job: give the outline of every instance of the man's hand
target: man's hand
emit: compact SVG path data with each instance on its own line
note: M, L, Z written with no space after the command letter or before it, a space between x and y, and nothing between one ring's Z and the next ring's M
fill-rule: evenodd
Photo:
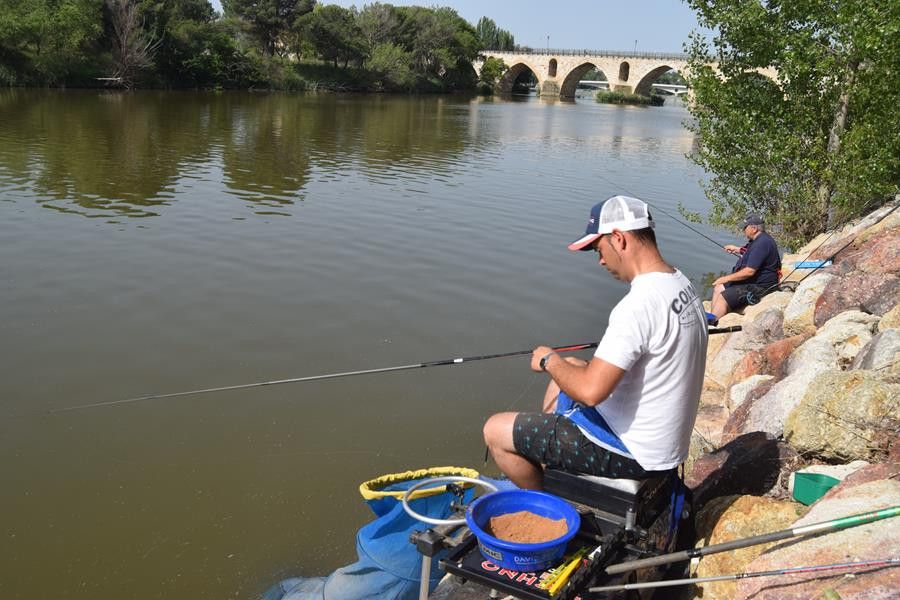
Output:
M739 255L741 254L740 249L741 248L734 245L730 245L730 244L723 247L726 252L735 255Z
M554 352L553 348L546 346L537 346L533 351L530 365L532 370L537 372L541 372L543 371L540 366L540 360L548 354Z
M538 346L533 351L531 363L531 367L533 371L541 372L540 361L547 354L555 352L553 348L546 346ZM588 365L588 361L574 356L568 356L564 357L557 355L557 358L577 367L585 367ZM556 360L556 357L547 361Z

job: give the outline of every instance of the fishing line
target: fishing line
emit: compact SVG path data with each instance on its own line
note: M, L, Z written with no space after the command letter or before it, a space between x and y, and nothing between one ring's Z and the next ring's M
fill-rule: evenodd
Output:
M599 178L614 187L620 189L634 197L639 198L658 211L716 245L720 249L724 249L724 246L715 240L661 208L655 204L636 194L627 188L599 174L594 174Z

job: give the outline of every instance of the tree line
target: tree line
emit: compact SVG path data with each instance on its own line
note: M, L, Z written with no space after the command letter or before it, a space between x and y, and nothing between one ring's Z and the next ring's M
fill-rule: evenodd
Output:
M714 225L735 225L750 211L765 214L769 226L786 246L797 246L817 234L877 208L900 192L900 117L896 94L900 87L900 43L900 3L869 0L785 0L765 3L743 0L687 0L697 13L700 25L717 33L711 38L695 34L686 46L690 56L688 79L694 99L688 105L694 119L690 127L697 134L697 149L690 157L711 175L704 185L712 206L708 219ZM778 73L774 80L761 75L759 71L771 67Z
M320 4L313 0L222 0L223 13L218 15L208 0L0 0L0 85L94 87L99 85L160 88L255 88L302 89L321 84L342 88L372 90L445 91L474 88L477 82L473 64L482 49L514 48L514 37L484 16L475 27L447 7L402 7L376 2L359 9Z

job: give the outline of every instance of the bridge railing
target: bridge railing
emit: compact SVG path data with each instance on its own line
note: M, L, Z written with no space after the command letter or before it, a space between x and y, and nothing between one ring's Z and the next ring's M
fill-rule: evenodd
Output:
M610 50L572 49L519 47L517 50L503 50L485 49L480 52L498 55L504 54L513 55L529 54L563 56L602 56L631 58L662 59L688 60L688 55L684 53L645 52Z

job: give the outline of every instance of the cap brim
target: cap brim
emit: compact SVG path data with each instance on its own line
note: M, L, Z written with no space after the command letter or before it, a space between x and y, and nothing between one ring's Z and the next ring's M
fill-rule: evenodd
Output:
M591 249L591 244L599 238L600 238L602 234L597 233L593 234L587 234L568 245L568 251L585 251Z

